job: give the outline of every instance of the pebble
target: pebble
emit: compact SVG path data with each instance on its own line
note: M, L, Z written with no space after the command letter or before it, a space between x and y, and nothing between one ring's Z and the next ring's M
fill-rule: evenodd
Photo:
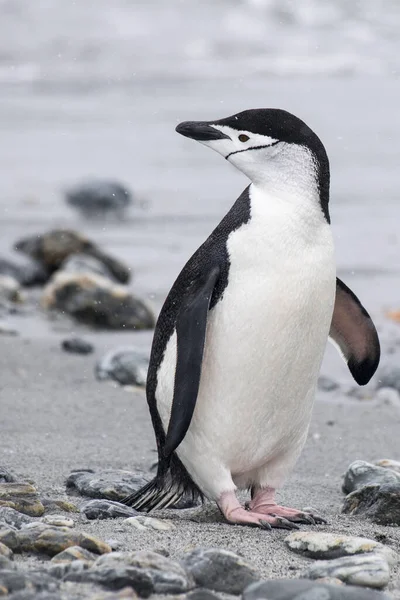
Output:
M3 467L0 466L0 483L8 483L15 482L15 478L13 476L8 470Z
M26 573L20 571L10 570L0 570L0 595L10 594L24 589L33 590L37 592L44 591L54 592L58 590L59 584L56 580L43 571L30 571Z
M120 184L114 181L102 180L92 180L78 184L74 187L66 191L66 202L77 210L86 218L97 218L101 216L114 215L121 219L124 217L127 208L132 202L132 195L126 186Z
M8 260L0 258L0 274L3 276L10 276L22 286L27 287L44 284L48 280L49 276L48 270L35 261L31 260L25 262L25 264L16 264Z
M186 597L187 600L219 600L219 597L208 590L199 588L201 589L196 589L190 592Z
M89 600L137 600L137 595L134 590L130 587L126 587L118 592L104 592L96 593L90 596ZM176 599L171 599L174 600Z
M0 300L8 302L14 302L18 303L23 301L23 296L20 284L15 278L9 275L4 275L0 274Z
M70 563L78 560L93 563L97 559L97 555L79 546L70 546L61 552L53 556L51 560L52 563Z
M197 586L217 591L235 595L241 594L246 587L251 583L260 579L259 575L253 566L244 561L241 557L230 551L217 548L197 548L182 557L181 562L194 579Z
M116 278L111 270L100 260L92 256L85 254L73 254L64 260L60 267L60 270L66 273L81 274L90 273L104 277L116 283L121 283L118 278Z
M45 592L37 592L33 591L23 590L24 591L17 592L12 594L7 597L7 600L65 600L65 595L63 599L59 593Z
M285 543L291 550L308 558L324 560L325 559L332 559L361 554L375 553L385 557L389 564L396 564L398 560L398 556L396 552L387 546L376 541L367 538L352 536L323 532L313 532L300 531L289 534L285 539Z
M75 560L69 562L65 562L51 563L48 569L48 573L53 577L60 579L65 580L67 575L71 575L72 579L75 576L79 578L81 574L91 568L93 564L93 561Z
M350 556L338 558L333 560L319 561L312 565L303 573L303 577L311 579L316 579L324 577L332 577L337 578L347 584L368 587L378 589L382 589L389 583L390 573L388 564L386 560L382 555L371 554L348 557Z
M261 581L251 585L245 589L243 596L243 600L392 600L387 594L362 588L333 585L304 579L274 579L276 580Z
M386 468L396 472L400 474L400 462L395 460L389 459L381 459L377 461L374 464L380 467Z
M89 273L83 274L66 273L59 271L53 275L43 292L41 303L44 308L50 310L58 310L72 317L78 321L94 327L108 329L131 329L135 330L152 329L155 324L155 318L149 307L141 300L132 295L128 289L120 285L115 284L106 278L101 276Z
M77 570L70 568L63 577L63 582L93 583L112 590L119 590L127 586L133 588L136 593L143 598L147 598L154 592L154 585L150 574L142 569L126 566L121 566L117 568L91 568L84 570ZM71 563L71 568L74 564L75 563Z
M340 387L338 383L328 377L322 376L321 375L318 379L318 384L317 382L318 389L322 391L329 392L336 390Z
M47 525L43 523L31 524L18 531L7 529L0 530L0 541L15 552L33 552L42 553L53 556L61 552L71 546L79 546L97 554L101 554L111 552L111 548L106 543L95 537L88 534L64 527L55 527Z
M75 524L73 520L69 518L67 518L62 515L47 515L42 518L42 522L52 526L61 527L69 527L71 528L75 526Z
M139 513L134 509L119 502L103 499L95 499L85 503L81 508L81 512L90 520L99 519L109 519L123 517L135 517Z
M6 506L0 506L0 522L7 526L11 526L17 529L21 529L21 527L27 524L34 522L33 518L16 510L13 508Z
M81 494L87 496L94 498L104 498L109 500L118 501L135 492L147 482L143 475L128 471L122 470L104 469L95 471L88 469L89 470L74 471L70 474L66 481L67 488L74 489Z
M13 554L12 550L2 543L0 543L0 556L10 559L12 558Z
M97 245L85 236L74 230L62 229L55 229L42 234L30 236L17 241L14 247L17 251L21 252L29 256L47 268L49 272L53 272L59 269L67 258L75 254L83 254L91 256L103 263L116 279L121 283L128 283L130 276L130 271L128 267L118 260L103 252Z
M140 515L125 519L124 523L128 524L133 527L139 530L146 530L151 529L161 531L170 531L175 529L175 525L169 521L157 519L156 518Z
M123 385L131 385L143 387L146 385L147 374L149 363L149 359L148 355L141 352L132 347L122 347L111 351L98 361L95 367L95 375L98 380L111 380Z
M5 483L0 483L0 506L7 506L30 516L42 516L44 512L44 507L39 498L35 487L26 483L18 483L9 482Z
M5 556L1 554L0 555L0 571L5 570L12 570L16 569L16 565L10 559ZM0 595L1 597L1 592Z
M73 503L69 501L62 500L49 498L42 498L42 503L45 508L46 513L61 510L68 513L79 513L80 509Z
M81 338L77 337L67 339L63 340L61 345L63 350L70 353L86 355L94 352L94 346L89 342Z
M377 524L386 525L400 525L400 483L386 484L381 485L377 484L366 485L358 489L346 496L342 509L342 513L363 516L370 519Z
M373 484L400 483L400 474L387 468L381 467L361 460L357 460L350 464L344 476L344 480L342 488L344 493L350 493L366 485Z

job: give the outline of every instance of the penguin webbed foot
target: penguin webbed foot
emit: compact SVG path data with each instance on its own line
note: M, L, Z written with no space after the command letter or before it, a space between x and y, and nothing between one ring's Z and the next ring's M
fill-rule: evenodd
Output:
M303 511L278 505L275 501L275 489L271 488L267 488L263 489L259 489L254 495L252 501L246 504L246 508L250 511L270 516L280 517L293 523L312 525L323 524L327 524L326 520L313 512Z
M268 530L272 528L293 529L300 529L295 523L290 521L285 518L278 515L263 514L256 512L246 510L238 501L234 492L226 492L221 497L218 503L219 508L227 521L232 524L252 526Z

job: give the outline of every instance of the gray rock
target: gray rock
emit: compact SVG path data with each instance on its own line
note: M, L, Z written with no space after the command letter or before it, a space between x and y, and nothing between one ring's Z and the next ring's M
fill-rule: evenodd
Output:
M116 284L101 276L89 273L83 274L66 273L59 271L53 275L43 292L42 299L42 306L49 310L58 310L70 316L78 321L94 327L106 329L131 329L135 330L150 329L154 327L155 319L151 310L143 301L133 296L127 288Z
M63 600L62 596L58 593L48 592L39 592L27 590L24 590L17 592L7 596L7 600Z
M87 563L93 563L97 559L97 555L79 546L72 546L67 548L61 552L55 555L51 560L52 564L61 563L69 563L77 561L83 561Z
M351 493L345 498L342 510L343 513L347 514L364 516L381 525L400 525L400 483L395 484L371 485L367 485L360 488Z
M139 596L146 598L150 596L154 590L153 583L150 574L142 569L122 565L116 568L95 569L93 568L74 573L72 569L63 577L63 581L69 582L88 583L97 584L111 590L120 590L126 587L132 587Z
M102 262L113 275L119 283L128 283L130 276L130 269L118 260L105 253L93 242L77 231L64 229L56 229L43 234L30 236L17 241L15 245L15 249L32 258L41 264L51 273L59 269L67 258L75 254L84 254L92 256Z
M149 551L139 551L137 552L118 552L97 559L92 570L104 570L117 572L122 568L132 568L140 570L151 578L152 585L154 593L165 594L178 594L186 592L194 587L194 583L192 579L180 564L155 552Z
M121 347L106 354L95 366L95 374L98 380L112 380L124 385L132 385L145 387L146 383L147 374L149 363L149 359L148 355L141 352L132 347Z
M39 498L35 487L26 483L18 483L8 482L6 483L0 483L0 506L13 508L18 511L31 516L41 516L44 512L44 508Z
M116 278L111 270L100 260L87 254L73 254L64 260L60 267L63 272L77 274L83 274L90 273L104 277L114 282L119 282L118 278Z
M377 380L377 389L382 388L393 388L400 392L400 368L395 365L385 365L380 367Z
M16 569L16 565L8 558L4 555L0 555L0 571L5 570L12 570ZM0 591L1 593L1 589L0 587Z
M358 460L350 464L344 476L344 480L342 488L344 493L350 493L366 485L375 484L383 484L400 483L400 474L387 468L374 465L365 461Z
M373 588L378 589L382 589L389 583L390 573L388 564L385 558L381 555L371 554L348 557L350 556L324 561L319 561L308 568L303 574L304 577L311 579L317 579L325 577L332 577L337 578L348 584Z
M93 561L76 560L69 562L51 563L48 569L48 573L53 577L64 580L67 575L71 575L72 580L75 576L79 579L81 574L89 570L93 564Z
M89 181L81 183L70 189L66 193L66 202L80 212L85 218L97 218L112 215L122 219L128 207L132 202L132 196L130 191L124 186L114 181L102 180Z
M23 297L20 284L15 278L8 275L0 275L0 301L5 302L18 303L23 301Z
M382 387L384 388L380 388L376 391L374 399L378 401L378 403L398 408L400 407L400 393L396 389L387 387Z
M15 482L15 479L12 474L5 469L5 468L0 466L0 483L11 483Z
M391 600L389 596L380 592L355 587L339 586L302 579L279 579L275 580L263 581L251 585L245 589L243 596L243 600Z
M377 461L376 460L375 465L376 465L383 468L389 469L396 472L400 474L400 462L395 460L389 459L381 459Z
M12 550L2 543L0 543L0 557L4 557L8 559L10 559L12 558L13 554Z
M124 520L124 523L128 524L134 527L139 530L146 530L151 529L161 531L170 531L175 529L175 525L169 521L162 519L163 520L150 517L143 515L137 515L139 516L130 517Z
M31 571L24 573L20 571L10 570L0 570L0 590L4 594L11 594L26 589L31 590L33 589L37 592L45 591L56 592L59 586L58 582L56 581L44 571Z
M53 527L40 522L33 524L29 524L19 531L0 529L0 541L15 552L30 552L41 553L53 556L72 546L79 546L94 553L99 554L111 552L111 548L105 543L94 536L65 527Z
M259 575L254 568L237 555L232 552L226 550L215 548L198 548L182 556L181 562L194 579L196 584L201 587L234 595L240 594L251 583L260 579Z
M93 353L94 347L91 343L81 338L75 337L67 339L62 341L62 347L66 352L85 355Z
M329 392L336 390L340 387L338 383L328 377L322 376L321 375L318 379L318 389L322 391Z
M122 470L105 469L95 471L91 470L73 471L66 480L66 486L70 489L74 489L81 494L87 496L94 498L104 498L109 500L118 501L135 492L146 483L146 479L140 474Z
M187 600L220 600L218 596L215 594L206 589L203 589L199 588L201 589L196 589L190 592L186 597Z
M21 527L29 523L35 522L35 519L12 508L5 506L0 506L0 521L9 526L11 525L17 529L21 529Z
M295 552L309 558L325 560L354 555L372 553L381 555L391 564L395 564L398 560L398 556L396 552L390 548L376 541L367 538L324 532L314 532L298 531L292 533L285 538L285 542L290 549Z
M9 276L16 280L22 286L27 287L44 284L49 279L50 274L46 268L37 262L32 260L27 261L23 264L17 264L5 259L0 259L0 274L4 276Z
M110 519L122 517L133 517L139 514L135 509L118 502L102 499L94 499L84 504L81 508L81 512L90 520L99 519Z
M73 520L69 518L67 518L63 515L45 515L41 520L42 523L45 523L52 526L59 527L74 527L75 524Z

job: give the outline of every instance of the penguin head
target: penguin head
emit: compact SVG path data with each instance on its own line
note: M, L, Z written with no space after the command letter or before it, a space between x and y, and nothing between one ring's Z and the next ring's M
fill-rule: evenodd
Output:
M329 189L329 165L324 146L316 134L300 119L288 112L280 109L251 109L220 120L204 122L183 122L176 127L176 131L182 135L196 140L216 151L246 175L254 184L272 177L274 173L281 179L287 178L288 172L292 175L297 171L300 177L306 171L312 174L319 188L324 187Z

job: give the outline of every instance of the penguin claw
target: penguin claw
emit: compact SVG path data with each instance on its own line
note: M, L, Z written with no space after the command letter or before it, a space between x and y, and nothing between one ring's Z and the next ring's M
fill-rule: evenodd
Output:
M275 528L280 528L290 530L298 530L300 529L298 525L294 522L287 519L286 518L277 516L278 515L271 514L271 516L275 518L275 522L272 526Z
M271 530L272 528L271 524L264 520L260 520L259 522L262 529L267 530Z

